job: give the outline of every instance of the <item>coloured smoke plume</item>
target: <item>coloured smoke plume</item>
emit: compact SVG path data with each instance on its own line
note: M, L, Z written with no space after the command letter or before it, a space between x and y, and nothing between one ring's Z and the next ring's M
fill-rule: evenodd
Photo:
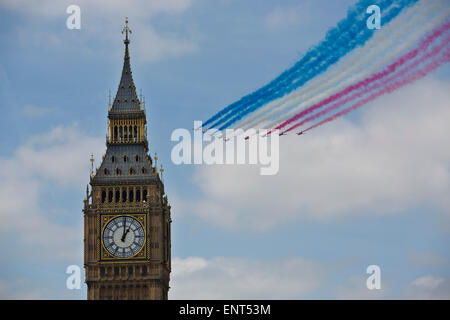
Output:
M449 9L442 6L442 1L431 1L426 3L422 2L413 7L409 8L396 19L383 28L383 32L378 33L363 47L356 49L341 62L337 63L330 72L326 72L301 88L282 98L273 101L251 115L239 124L245 129L258 127L263 121L263 128L273 128L296 115L300 110L318 103L326 98L339 92L351 85L366 78L384 68L388 64L413 45L428 32L444 22L450 13ZM251 119L258 118L257 114L265 110L265 114L255 121ZM439 5L433 6L427 4L434 3ZM274 120L267 122L267 120L273 118Z
M369 102L374 100L382 95L390 93L404 86L409 84L422 78L442 65L442 64L450 62L450 47L447 46L444 54L441 56L435 59L424 67L420 69L415 71L406 78L391 85L386 86L385 88L377 92L372 94L368 97L359 101L355 104L313 125L302 131L305 132L320 126L326 123L334 120L360 107Z
M426 61L438 55L450 40L450 36L447 36L440 44L436 46L428 53L416 60L413 60L418 54L424 52L433 41L450 28L449 22L436 30L415 49L409 52L405 55L389 66L384 70L356 84L351 86L340 92L304 110L281 125L275 128L277 130L281 129L297 120L330 103L338 100L353 91L362 88L363 90L354 94L311 116L307 118L286 130L282 133L287 133L309 121L314 120L323 115L342 106L347 103L390 83L391 82L403 76ZM396 73L398 67L406 66ZM390 77L386 76L395 73Z
M309 50L305 56L291 68L284 72L277 78L264 87L244 97L238 101L230 105L217 113L205 122L204 126L210 125L210 129L220 125L219 130L225 129L238 121L247 114L254 111L273 100L288 94L303 85L308 81L326 70L340 59L358 46L362 46L373 36L374 32L366 27L366 20L365 9L370 5L376 4L383 7L383 22L388 23L393 19L404 9L416 3L417 0L386 0L374 1L360 0L357 5L350 10L346 18L339 22L338 26L330 30L324 40L315 47Z

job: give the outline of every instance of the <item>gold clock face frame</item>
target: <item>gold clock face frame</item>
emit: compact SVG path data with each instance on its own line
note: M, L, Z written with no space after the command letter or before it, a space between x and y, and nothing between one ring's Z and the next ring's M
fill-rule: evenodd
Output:
M104 214L100 215L100 262L132 262L138 260L144 260L148 259L147 240L147 214L129 214L125 213L123 214ZM117 237L117 233L120 233L124 231L122 222L124 218L126 222L126 227L129 226L134 225L135 232L139 228L142 230L137 233L143 235L143 242L139 249L131 254L114 254L111 250L111 243L105 243L105 240L110 236ZM136 232L135 234L125 237L136 237ZM109 226L116 226L112 228ZM111 228L113 233L111 235Z

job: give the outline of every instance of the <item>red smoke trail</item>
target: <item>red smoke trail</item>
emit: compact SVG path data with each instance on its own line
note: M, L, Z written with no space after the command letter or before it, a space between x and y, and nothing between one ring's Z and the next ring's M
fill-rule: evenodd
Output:
M338 108L343 105L368 93L374 90L387 85L392 81L400 78L424 62L424 61L436 56L443 48L447 46L450 40L450 36L447 36L441 43L440 45L436 46L428 53L404 68L390 77L386 78L382 81L366 87L365 89L347 97L344 99L339 101L325 109L321 111L316 113L309 117L296 124L283 132L282 133L288 132L300 126L309 121L317 119L319 117L324 115L329 112Z
M389 85L383 89L371 95L366 98L361 100L355 104L323 120L302 131L305 132L320 126L352 111L377 98L382 95L390 93L404 86L422 78L443 64L450 62L450 51L448 47L444 54L439 58L435 59L424 67L424 68L417 70L407 77L391 85Z
M349 86L343 90L323 100L293 116L272 130L267 133L269 134L276 129L280 129L325 105L335 101L353 91L366 86L376 81L381 79L397 70L397 68L403 65L407 62L413 59L421 52L427 49L432 42L450 28L450 22L448 22L439 27L434 30L424 39L420 43L415 49L402 56L393 63L380 72L376 73L369 77L355 84Z

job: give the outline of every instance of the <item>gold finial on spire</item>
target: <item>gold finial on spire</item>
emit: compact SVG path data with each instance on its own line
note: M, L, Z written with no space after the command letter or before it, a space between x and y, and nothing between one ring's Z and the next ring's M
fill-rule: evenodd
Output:
M162 164L160 166L161 180L162 182L163 180L163 174L164 170Z
M93 153L91 153L90 161L91 163L90 176L92 177L94 176L93 167L95 159L94 158Z
M111 92L109 89L108 100L108 111L112 110L111 109Z
M124 43L127 44L129 43L128 34L129 33L131 34L132 32L130 28L128 26L128 17L126 17L125 20L125 26L122 31L122 34L125 33L126 39L125 37Z

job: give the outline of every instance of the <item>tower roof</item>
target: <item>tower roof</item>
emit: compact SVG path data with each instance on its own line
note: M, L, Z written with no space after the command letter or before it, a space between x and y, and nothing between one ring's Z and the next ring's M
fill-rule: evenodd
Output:
M125 51L124 60L121 78L116 95L112 105L111 111L137 111L141 110L141 103L138 98L135 85L132 77L132 73L130 63L130 59L129 50L128 46L130 42L128 38L128 33L132 33L128 26L128 19L126 19L126 24L122 32L126 34L124 41L125 47Z
M115 99L111 108L108 113L107 148L106 153L102 159L102 163L91 178L91 184L103 185L107 184L136 183L152 183L159 180L158 174L152 164L152 159L148 154L148 149L146 119L146 114L137 95L131 72L129 52L128 47L129 43L128 34L132 32L128 27L128 19L122 32L125 33L125 54L122 75Z
M137 183L157 181L157 175L153 170L151 157L147 155L146 149L141 145L113 145L108 147L105 155L100 166L91 181L94 184L123 183L123 182L132 183Z

